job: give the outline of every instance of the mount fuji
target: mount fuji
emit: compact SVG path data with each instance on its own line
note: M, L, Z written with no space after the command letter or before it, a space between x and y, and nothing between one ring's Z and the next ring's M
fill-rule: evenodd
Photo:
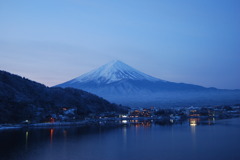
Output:
M64 83L55 86L64 88L69 87L80 89L93 93L106 99L112 102L119 103L126 105L135 106L166 106L199 105L216 105L240 103L240 90L224 90L213 88L206 88L201 86L189 84L181 83L176 83L163 80L156 78L141 72L120 61L116 60L106 64L96 69Z

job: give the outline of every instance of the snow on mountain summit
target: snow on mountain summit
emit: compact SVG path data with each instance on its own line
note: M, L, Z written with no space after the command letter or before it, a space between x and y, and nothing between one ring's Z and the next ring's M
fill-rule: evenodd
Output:
M118 81L127 79L130 80L142 80L155 81L159 81L160 79L155 78L139 71L118 60L115 60L100 67L99 68L84 74L76 78L71 81L72 83L79 82L88 82L93 81L97 83L110 83Z

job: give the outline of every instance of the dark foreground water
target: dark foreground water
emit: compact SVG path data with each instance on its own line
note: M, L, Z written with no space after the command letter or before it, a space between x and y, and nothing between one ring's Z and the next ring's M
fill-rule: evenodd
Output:
M34 129L8 130L0 131L0 159L3 160L7 159L12 160L240 160L240 119L219 120L213 125L208 125L208 122L204 125L196 125L195 122L190 125L189 123L167 126L154 125L149 123L113 128L97 127L75 128L71 127L67 128L43 129Z

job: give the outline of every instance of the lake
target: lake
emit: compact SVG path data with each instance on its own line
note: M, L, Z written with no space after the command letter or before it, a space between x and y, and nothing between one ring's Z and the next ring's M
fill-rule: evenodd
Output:
M213 123L209 122L199 125L195 119L182 124L170 125L159 125L148 122L121 126L121 127L84 127L46 128L22 129L14 130L0 130L0 159L3 160L124 160L122 159L131 160L204 160L240 160L240 118L219 120Z

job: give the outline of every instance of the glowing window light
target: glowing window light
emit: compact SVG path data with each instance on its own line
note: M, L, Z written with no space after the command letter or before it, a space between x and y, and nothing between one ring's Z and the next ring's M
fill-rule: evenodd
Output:
M122 120L122 123L126 124L127 122L127 120Z

